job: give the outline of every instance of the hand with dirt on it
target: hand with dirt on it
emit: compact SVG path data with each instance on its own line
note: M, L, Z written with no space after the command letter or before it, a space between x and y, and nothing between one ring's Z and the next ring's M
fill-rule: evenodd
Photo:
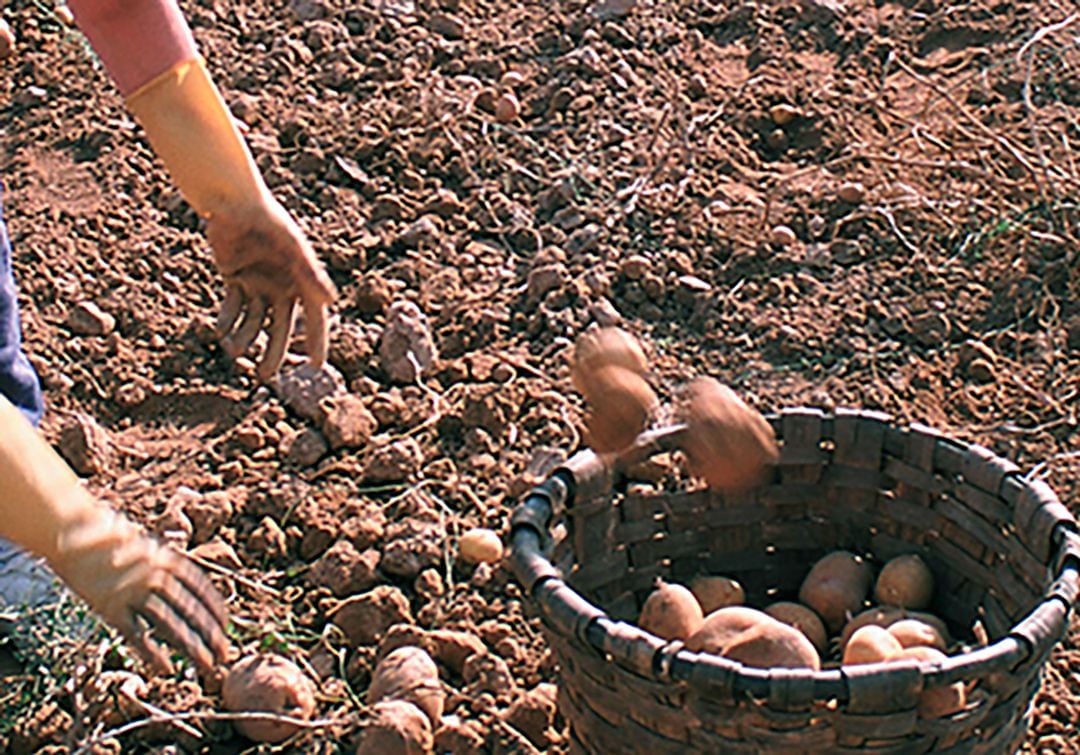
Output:
M226 285L226 294L216 327L226 350L233 358L245 353L263 328L268 331L269 341L258 368L259 379L267 380L275 374L282 364L293 331L296 308L302 305L305 317L306 347L310 362L320 368L326 359L328 340L326 316L328 306L335 297L335 289L301 229L278 202L265 191L258 205L213 214L207 221L207 235Z
M188 656L203 674L228 661L230 644L225 634L226 614L223 600L206 575L184 556L142 532L135 524L104 506L86 508L87 520L68 527L62 534L57 553L49 560L54 571L108 623L119 631L129 645L148 663L160 672L171 673L172 665L163 642Z
M98 499L85 488L68 464L46 443L22 412L0 394L0 517L0 537L44 558L55 574L109 624L118 629L133 648L156 668L167 671L172 667L162 641L187 654L204 673L227 660L230 645L223 629L226 623L224 601L204 573L182 555L147 535L142 528Z

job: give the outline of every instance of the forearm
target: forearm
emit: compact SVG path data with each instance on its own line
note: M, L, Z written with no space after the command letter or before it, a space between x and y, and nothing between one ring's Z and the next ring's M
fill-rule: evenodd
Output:
M0 394L0 535L27 549L52 560L57 559L61 550L64 533L74 525L93 517L99 505L83 488L72 470L43 439L18 409Z
M190 29L174 0L69 0L69 5L80 28L88 39L122 94L126 97L183 61L195 59L198 54Z

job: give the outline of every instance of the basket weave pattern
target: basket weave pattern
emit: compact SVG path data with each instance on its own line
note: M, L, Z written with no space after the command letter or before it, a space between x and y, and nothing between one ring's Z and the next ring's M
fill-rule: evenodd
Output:
M656 454L677 449L683 429L675 427L644 434L631 451L614 461L585 452L573 457L524 500L512 517L512 566L544 621L545 633L560 667L560 710L570 723L576 745L590 752L707 753L1005 753L1014 751L1024 737L1042 666L1066 628L1068 613L1077 596L1080 543L1074 518L1044 483L1021 478L1017 467L979 446L959 444L923 426L901 427L879 413L793 409L770 418L782 444L780 461L769 483L750 493L726 497L709 491L671 492L626 480L626 470ZM684 583L697 574L725 574L741 581L753 606L791 598L814 559L839 547L870 555L879 563L902 553L920 553L937 578L935 612L967 638L976 619L988 630L991 645L951 657L942 664L907 662L822 670L751 669L715 656L693 654L632 625L657 576ZM920 719L915 709L922 689L966 681L970 699L966 711L944 719Z

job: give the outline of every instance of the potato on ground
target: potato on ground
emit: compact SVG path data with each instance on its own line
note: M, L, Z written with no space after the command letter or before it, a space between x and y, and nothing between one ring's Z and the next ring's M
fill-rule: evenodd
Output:
M964 682L957 682L950 685L927 688L921 693L917 708L919 716L926 719L932 719L952 715L964 709L967 702ZM899 658L916 660L922 663L942 663L948 658L944 653L933 648L916 646L905 649Z
M838 631L850 617L861 610L871 585L872 573L869 565L860 557L847 551L835 551L827 555L814 564L802 583L799 593L799 601L813 609L822 619L829 631Z
M704 614L709 614L721 608L742 605L745 601L745 592L739 581L723 576L698 576L691 580L690 589L699 603Z
M888 661L900 656L904 649L898 640L884 628L871 624L863 627L854 632L844 649L842 659L842 665L854 665L878 663Z
M933 599L934 585L934 576L921 557L914 553L894 558L886 563L877 579L874 592L875 598L880 604L914 610L920 610L929 607Z
M777 602L765 608L765 613L774 618L797 629L807 636L819 654L824 655L828 649L828 636L823 623L818 615L811 609L801 604L792 602Z
M656 588L645 601L639 619L639 627L659 637L669 640L685 640L700 629L703 622L703 615L701 607L691 591L681 585L667 583L658 579Z
M230 668L223 682L222 695L225 707L232 712L268 712L308 721L315 709L315 685L296 665L284 658L271 654L259 654L243 658ZM299 727L285 722L252 720L234 721L234 726L242 735L255 742L275 743L283 741L297 732Z
M387 700L377 703L372 709L373 719L364 725L356 755L426 755L434 750L434 741L431 722L427 715L413 704L402 700Z
M760 623L775 621L765 613L756 609L742 606L731 606L714 611L707 616L700 628L686 640L686 648L692 652L720 655L736 636Z
M721 491L739 491L753 487L764 480L769 466L775 464L779 456L774 432L766 419L742 400L733 390L713 378L698 378L687 386L679 411L680 418L687 426L683 447L691 473L704 479L710 488Z
M368 704L372 705L386 699L403 700L414 704L428 716L433 727L438 726L444 709L445 695L439 679L438 668L430 656L421 648L409 645L397 648L384 657L377 665L367 695Z

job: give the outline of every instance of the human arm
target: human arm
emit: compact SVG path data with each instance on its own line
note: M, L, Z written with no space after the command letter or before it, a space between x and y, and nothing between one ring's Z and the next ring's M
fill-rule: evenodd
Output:
M327 349L326 312L335 290L300 227L270 194L224 102L198 54L190 29L174 0L70 0L70 6L79 25L102 60L183 195L207 222L207 235L227 288L218 324L225 348L235 356L247 351L268 320L268 345L259 366L259 376L268 380L281 365L293 328L296 306L304 307L308 357L318 367L325 361Z
M157 640L163 640L189 655L201 669L208 670L225 661L229 645L224 632L225 616L223 601L206 576L187 559L146 535L139 527L89 494L65 462L49 447L19 410L0 394L0 536L46 559L56 574L107 622L118 629L135 650L160 668L168 667L167 655Z

